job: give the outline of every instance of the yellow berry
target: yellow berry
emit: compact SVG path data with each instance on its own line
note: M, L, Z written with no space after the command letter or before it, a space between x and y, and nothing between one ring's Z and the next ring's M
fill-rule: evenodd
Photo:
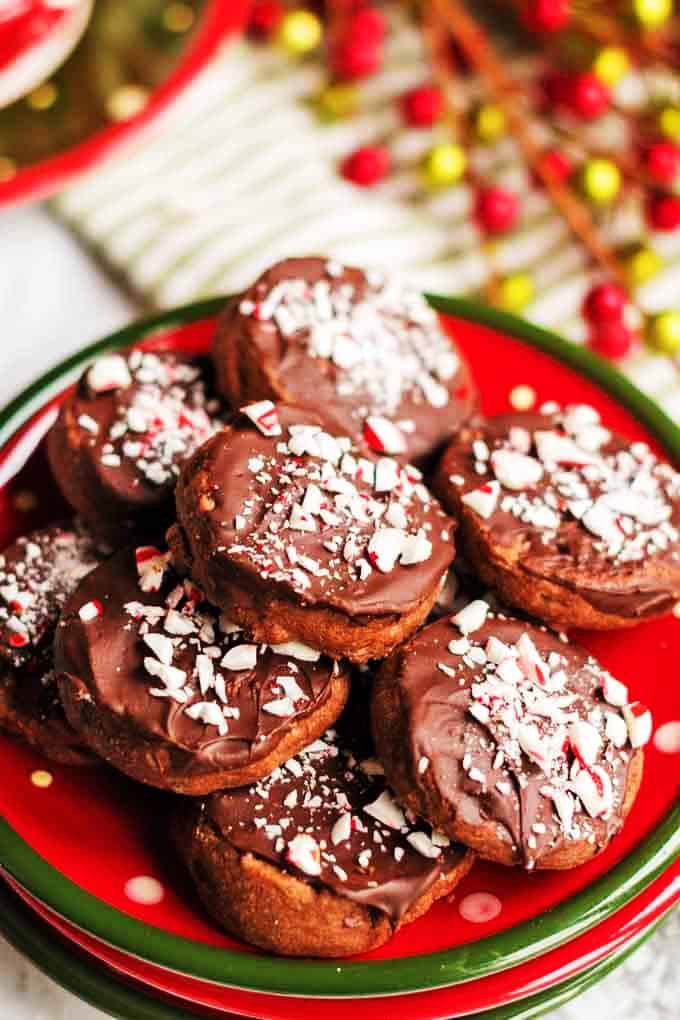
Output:
M615 200L620 192L621 182L621 175L617 166L609 160L602 158L595 158L587 161L583 168L581 175L582 188L586 197L594 203L602 205L609 204Z
M279 27L278 40L285 50L293 56L303 55L317 48L321 42L322 34L322 27L319 18L311 12L303 9L291 10L284 16Z
M505 310L511 312L518 312L525 308L533 299L535 292L532 276L524 272L517 272L508 275L502 280L499 286L499 304Z
M660 132L666 137L674 141L680 142L680 107L669 106L662 109L658 116L658 124Z
M673 12L673 0L631 0L631 8L633 15L639 22L643 26L648 29L656 28L660 26L669 19Z
M348 83L336 83L326 87L319 95L317 99L317 108L320 115L324 120L334 121L349 117L356 113L359 105L359 94L355 85Z
M618 47L603 47L596 55L592 65L593 71L601 81L610 86L616 85L628 72L630 68L630 63L626 51Z
M506 118L504 112L500 107L490 104L484 104L477 110L474 121L476 134L479 139L484 142L492 142L497 140L505 134L506 130Z
M666 311L655 316L651 324L647 339L650 347L663 354L672 355L680 352L680 311Z
M467 157L461 146L455 143L439 143L430 150L426 157L424 170L426 181L433 188L445 187L458 181L463 175L467 166Z
M655 250L646 246L640 246L629 255L626 260L626 269L632 286L639 286L657 274L663 265L662 260Z

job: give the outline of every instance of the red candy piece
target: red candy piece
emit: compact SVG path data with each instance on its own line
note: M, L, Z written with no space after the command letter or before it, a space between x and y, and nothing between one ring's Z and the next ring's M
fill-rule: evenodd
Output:
M423 85L408 92L401 98L401 112L406 123L413 127L430 127L440 118L444 110L444 99L440 89L433 85Z
M573 164L567 155L559 149L547 149L541 157L541 164L560 182L565 182L570 178L573 172Z
M650 146L645 155L645 165L648 173L657 181L663 184L671 183L680 172L680 147L671 141L658 141Z
M624 289L619 284L606 282L594 286L587 295L583 308L583 315L589 322L597 324L621 321L624 310L628 301L628 297Z
M22 648L29 644L29 639L26 634L19 632L13 632L9 638L9 643L12 648Z
M384 178L390 170L390 156L388 151L385 147L368 145L359 148L349 155L341 164L341 174L348 180L361 187L371 187Z
M251 34L258 38L267 39L278 26L285 12L283 4L278 0L256 0L252 9L248 27Z
M610 94L607 87L598 76L590 72L574 75L570 80L566 102L572 112L583 119L591 120L601 116L610 107Z
M671 231L680 227L680 197L661 194L652 196L647 206L647 216L648 222L652 229L659 231Z
M571 14L569 0L529 0L524 9L522 19L527 28L532 31L547 33L556 32L566 27Z
M475 205L475 218L482 229L491 234L500 233L510 230L516 223L519 216L520 206L519 198L515 193L499 187L482 188L477 194Z
M330 56L330 66L333 73L337 78L344 80L353 80L367 77L378 71L382 63L382 50L379 44L371 41L367 41L360 37L354 38L350 37L335 47Z
M634 333L621 321L613 321L600 323L592 332L589 341L590 349L605 357L613 359L621 359L630 353L634 343Z

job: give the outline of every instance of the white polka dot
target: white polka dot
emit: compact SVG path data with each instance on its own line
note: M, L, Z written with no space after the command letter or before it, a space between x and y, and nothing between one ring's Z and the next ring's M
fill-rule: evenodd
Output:
M152 877L143 875L133 877L127 881L124 891L127 898L136 903L143 905L155 905L161 902L164 896L164 891L163 887L159 881Z
M661 752L669 754L680 753L680 721L671 721L659 727L654 737L654 746Z
M502 906L501 900L491 893L479 892L467 896L459 903L459 912L464 919L473 923L485 923L491 921L501 912Z
M48 788L53 783L53 776L49 771L43 770L36 770L31 773L30 779L33 785L39 788L44 789Z
M680 602L677 602L674 606L673 610L673 614L676 618L680 618Z
M509 398L512 407L518 411L527 411L535 404L536 398L536 394L532 387L522 384L514 387L510 393Z

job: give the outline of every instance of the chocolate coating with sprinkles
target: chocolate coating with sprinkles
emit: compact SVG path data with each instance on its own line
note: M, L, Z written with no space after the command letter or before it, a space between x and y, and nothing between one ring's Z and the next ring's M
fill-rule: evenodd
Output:
M61 608L84 575L95 568L102 558L90 534L79 525L54 526L35 531L18 539L0 555L0 728L36 747L53 760L69 764L81 764L92 760L78 736L67 723L59 698L53 665L52 642Z
M670 611L680 595L680 474L658 459L644 443L628 441L606 429L593 407L547 405L541 412L505 415L463 430L448 448L439 465L434 485L445 506L461 520L462 544L472 564L486 582L497 588L508 603L519 607L555 625L606 628L624 626Z
M245 408L245 413L203 446L184 468L176 493L180 527L171 534L172 545L210 599L251 629L259 641L300 640L317 644L330 654L362 661L384 655L425 618L453 558L453 524L422 483L420 472L387 457L363 456L347 438L323 431L318 417L300 409L263 402Z
M213 347L220 388L234 406L262 398L297 404L323 415L328 429L351 436L355 443L418 464L430 458L476 409L476 393L466 362L423 297L382 276L320 258L284 260L267 270L252 286L229 304L220 320Z
M374 693L373 726L378 753L400 802L490 860L532 868L565 868L579 865L604 848L621 827L642 779L642 746L651 736L651 715L645 707L630 700L628 690L583 649L542 628L489 611L487 603L477 599L455 615L425 627L383 664Z
M316 920L316 944L309 944L283 909L266 948L298 954L340 955L333 923L339 910L347 940L346 952L381 944L401 924L413 919L414 910L448 893L472 865L472 855L415 817L406 817L393 799L369 741L358 740L355 722L345 717L338 726L274 771L270 776L251 787L217 793L190 811L191 840L180 849L195 876L208 909L234 933L258 941L254 925L248 926L248 916L225 915L220 909L221 898L238 897L229 885L232 877L228 869L212 878L223 887L212 895L206 885L206 871L200 864L207 843L214 841L224 859L233 853L241 862L245 856L264 862L279 872L279 886L290 883L290 909L297 899L299 882L333 897L333 907ZM366 927L369 943L357 947L352 939ZM316 914L317 900L307 894L306 909Z
M171 514L173 491L182 461L221 426L218 416L221 405L210 392L210 363L203 359L166 351L148 352L134 349L127 352L103 355L92 364L62 405L59 416L48 437L48 451L53 474L68 501L87 521L95 534L116 543L139 528L159 528L158 512Z
M346 667L301 644L274 649L254 644L242 631L206 602L203 593L191 582L181 580L170 565L168 552L149 545L118 553L85 580L66 605L55 642L55 660L64 707L73 726L102 758L141 782L182 793L199 794L257 779L324 731L340 714L350 687Z

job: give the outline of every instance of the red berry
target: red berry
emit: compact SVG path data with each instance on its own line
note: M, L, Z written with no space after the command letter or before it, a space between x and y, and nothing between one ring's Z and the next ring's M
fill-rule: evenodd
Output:
M570 5L569 0L534 0L526 5L523 15L523 20L526 26L532 31L548 33L562 30L567 24L570 17Z
M571 160L564 152L553 148L545 151L541 158L541 163L544 168L550 172L552 176L560 182L565 182L570 178L573 172L573 166Z
M658 231L671 231L680 227L680 197L672 195L658 194L651 197L647 206L647 218L651 228Z
M348 38L355 40L359 39L364 43L376 46L382 42L386 33L385 19L382 12L372 7L366 7L358 10L352 17L349 24Z
M602 115L610 106L610 94L608 88L594 73L586 72L571 77L566 102L570 109L578 116L586 120L594 119Z
M583 307L583 315L589 322L599 325L604 323L621 322L623 314L628 301L628 297L623 287L615 283L605 282L593 286L586 297Z
M359 186L366 187L372 186L385 177L389 171L390 165L390 156L388 151L385 147L368 145L359 148L349 155L341 164L341 174L348 180Z
M285 12L283 4L278 0L256 0L252 9L248 26L250 33L258 38L268 38L278 26Z
M671 183L680 172L680 147L671 141L658 141L651 145L645 153L645 165L648 172L655 180L663 184Z
M332 72L337 78L345 80L353 80L370 76L378 70L382 63L382 50L379 44L358 38L349 38L335 47L330 56L330 64Z
M413 89L402 96L401 103L401 109L403 117L407 124L414 127L428 127L433 125L441 116L444 110L444 98L440 89L433 85L424 85Z
M600 324L592 330L588 346L594 351L602 356L614 359L624 358L632 349L634 342L634 333L621 321L614 321Z
M477 194L475 205L475 217L480 226L488 233L500 233L510 230L515 224L518 218L520 210L519 198L515 193L499 187L482 188Z

